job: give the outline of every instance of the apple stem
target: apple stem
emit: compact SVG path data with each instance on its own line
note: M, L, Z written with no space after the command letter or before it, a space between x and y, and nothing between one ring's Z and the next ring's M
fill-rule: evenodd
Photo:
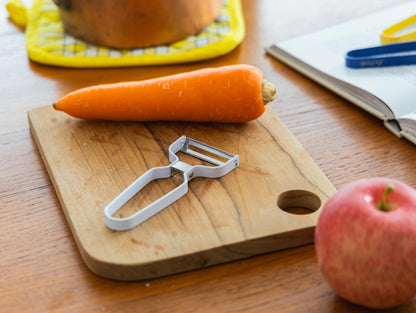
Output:
M381 200L376 206L378 209L384 212L389 212L395 209L395 208L392 203L387 203L386 200L389 193L394 190L394 186L391 184L389 184L383 194Z

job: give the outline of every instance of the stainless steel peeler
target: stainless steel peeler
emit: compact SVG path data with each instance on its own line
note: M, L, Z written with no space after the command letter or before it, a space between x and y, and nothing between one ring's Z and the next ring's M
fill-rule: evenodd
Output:
M231 171L239 165L239 156L231 154L193 139L183 136L169 146L169 159L171 164L167 166L152 168L146 172L128 187L118 196L114 200L108 204L104 210L106 225L111 229L119 231L123 231L131 229L142 223L168 206L186 194L188 190L188 183L192 178L199 177L217 178L225 175ZM183 183L146 207L128 217L122 218L118 218L113 216L122 206L144 187L152 181L157 179L170 177L180 173L183 177ZM176 155L179 151L215 165L215 166L198 165L192 166L179 160L179 157ZM194 147L227 160L226 163L192 149L189 147Z

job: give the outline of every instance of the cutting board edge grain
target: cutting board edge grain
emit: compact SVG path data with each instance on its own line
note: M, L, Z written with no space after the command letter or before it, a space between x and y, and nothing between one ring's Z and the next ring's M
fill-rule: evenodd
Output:
M143 261L131 262L109 261L93 252L83 240L85 235L77 228L76 222L71 215L73 208L69 207L61 193L60 178L54 175L61 175L51 164L51 153L48 149L49 141L41 137L46 135L37 128L41 123L43 113L55 115L49 108L41 107L27 112L31 131L39 150L60 202L66 218L83 259L87 266L93 273L106 278L125 281L149 279L192 270L267 253L311 243L313 242L314 229L320 210L311 214L303 221L304 217L300 216L294 217L301 221L300 226L295 226L293 230L276 231L258 236L249 236L250 238L243 240L230 241L207 248L180 255L172 255L165 258L155 258L154 262ZM316 180L317 184L314 188L325 197L329 197L336 190L309 156L305 162L314 167L311 177L317 176ZM269 116L258 123L259 127L266 129L276 142L280 139L275 136L274 122L282 123L270 108L266 113ZM302 147L286 128L282 129L280 124L280 129L283 136L291 136L289 141L294 143L285 153L307 153L301 151ZM306 185L315 184L315 178L309 179ZM323 187L318 184L323 182Z
M199 251L194 253L143 264L121 264L109 263L98 260L88 254L81 245L79 248L83 259L88 268L94 273L102 277L114 280L125 281L136 281L152 279L185 272L201 269L229 262L274 252L289 248L293 248L304 245L313 243L315 226L312 226L301 229L240 242L223 246L218 246L212 249Z
M35 128L31 119L31 115L33 110L27 112L30 129L31 134L34 139L46 169L55 191L57 197L62 207L62 211L74 237L75 241L83 259L86 251L81 243L75 228L70 217L68 216L68 212L66 206L64 202L58 185L56 181L54 172L53 172L49 163L46 156L43 145L40 143L40 139L38 133Z

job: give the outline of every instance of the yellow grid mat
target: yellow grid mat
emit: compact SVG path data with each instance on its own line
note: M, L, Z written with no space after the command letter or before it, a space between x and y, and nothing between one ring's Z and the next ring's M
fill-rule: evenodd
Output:
M223 55L231 51L244 39L245 27L241 9L241 0L224 0L223 8L219 17L201 32L185 39L168 45L163 45L145 48L125 49L116 49L93 45L77 39L64 32L57 7L51 0L35 0L31 9L24 8L19 1L15 0L8 4L8 8L11 18L17 22L27 13L27 18L23 22L26 26L26 45L29 57L34 61L45 64L66 67L114 67L170 64L192 62L212 58Z

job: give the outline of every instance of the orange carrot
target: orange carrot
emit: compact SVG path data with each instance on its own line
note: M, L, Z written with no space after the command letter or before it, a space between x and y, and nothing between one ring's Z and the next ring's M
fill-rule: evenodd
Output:
M263 73L255 67L248 65L233 65L216 68L210 68L152 79L141 81L99 85L77 90L69 94L54 104L54 108L75 117L85 119L100 119L118 121L181 121L204 122L247 122L258 118L265 110L264 105L273 99L275 92L274 86L263 79Z

